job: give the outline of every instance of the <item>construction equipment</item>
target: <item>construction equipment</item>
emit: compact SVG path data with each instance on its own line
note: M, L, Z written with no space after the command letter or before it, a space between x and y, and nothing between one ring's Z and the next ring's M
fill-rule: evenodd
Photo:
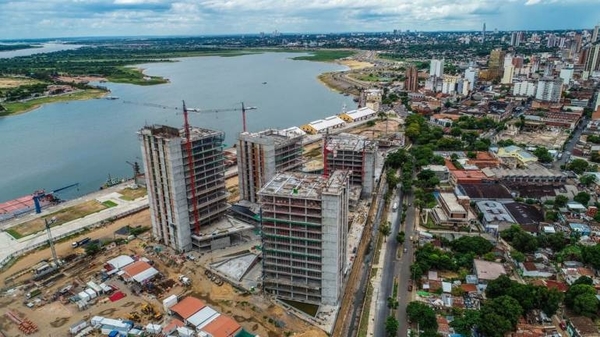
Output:
M202 113L216 113L234 111L242 111L243 123L243 131L246 132L245 113L248 110L258 109L255 107L246 107L242 102L242 109L235 108L231 109L219 109L203 110L194 108L188 109L186 106L185 101L182 101L182 113L184 118L185 148L188 160L191 194L192 207L195 226L194 231L196 233L200 233L200 225L198 211L195 171L193 163L194 159L192 153L192 148L188 115L189 112ZM139 105L165 109L181 110L177 107L173 107L150 103L142 103L130 101L123 101L123 103Z
M133 177L134 181L141 173L140 166L137 161L132 163L128 161L125 162L131 166L132 166L133 172L134 173Z
M53 240L51 233L51 225L57 221L57 219L54 215L49 222L47 218L44 218L46 231L47 231L48 238L48 242L51 249L52 256L56 267L57 266L59 265L59 262L55 248Z
M138 312L136 311L134 311L128 314L128 319L135 322L139 322L140 320L140 316Z
M54 194L59 192L79 185L79 183L75 183L55 190L51 192L46 193L44 190L36 191L33 196L35 211L37 214L41 213L41 208L40 199L47 197L52 197Z
M148 303L147 303L142 306L141 311L141 312L149 317L154 320L160 320L163 318L163 314L158 311L152 304Z
M17 324L20 331L27 335L33 334L37 332L39 330L36 324L35 324L30 320L26 318L22 319L19 316L19 315L14 312L10 310L8 310L5 314L8 318L16 324Z

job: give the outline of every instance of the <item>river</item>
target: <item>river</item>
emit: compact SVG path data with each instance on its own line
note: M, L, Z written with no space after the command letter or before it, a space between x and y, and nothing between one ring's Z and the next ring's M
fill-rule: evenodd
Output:
M344 104L350 109L356 106L352 99L334 92L319 83L316 77L323 72L343 70L347 68L336 64L290 60L299 54L279 53L266 53L235 57L202 57L184 58L172 63L155 63L140 65L146 74L167 77L171 83L154 86L139 86L124 84L104 83L119 100L100 99L50 104L31 112L15 116L0 118L0 202L12 199L42 188L49 191L79 182L79 189L61 192L60 197L70 198L97 190L110 174L114 177L132 177L132 169L125 161L140 162L141 152L136 132L145 125L158 124L182 126L184 118L174 110L166 110L134 104L125 104L124 100L178 107L184 99L188 107L207 109L224 109L240 107L239 101L259 109L247 112L248 131L296 126L340 112ZM190 115L190 125L223 130L226 134L226 145L232 146L242 128L241 111Z

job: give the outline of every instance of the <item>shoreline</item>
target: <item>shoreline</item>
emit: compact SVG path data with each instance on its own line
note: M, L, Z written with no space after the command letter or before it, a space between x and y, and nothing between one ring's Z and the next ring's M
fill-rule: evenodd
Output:
M47 104L60 103L76 101L82 101L92 99L99 99L104 97L111 93L108 91L103 91L99 89L87 89L74 92L71 92L59 95L46 97L37 99L33 99L27 102L20 102L8 103L11 104L26 104L33 101L30 106L18 111L11 112L5 107L6 110L0 112L0 118L5 117L9 117L16 116L37 110ZM51 100L47 102L42 102L36 103L35 100ZM79 96L72 97L71 95L79 95Z

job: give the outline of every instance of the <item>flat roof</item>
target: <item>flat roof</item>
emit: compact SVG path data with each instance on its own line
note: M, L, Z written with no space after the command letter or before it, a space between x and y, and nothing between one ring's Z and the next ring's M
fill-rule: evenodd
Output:
M465 208L461 205L458 202L458 198L452 193L440 193L439 196L445 203L450 211L451 212L466 212Z
M484 201L475 202L479 210L483 215L484 219L488 222L499 221L504 221L513 223L517 223L516 221L510 214L503 204L498 202L488 200Z
M139 283L142 283L146 281L151 279L158 274L159 274L158 270L152 267L149 268L133 276L133 280Z
M188 318L187 317L187 322L192 325L196 327L197 327L204 324L209 323L218 316L219 316L219 313L215 310L208 306L206 306L200 310Z
M531 163L525 168L515 169L493 168L489 169L493 174L499 178L520 176L525 177L552 177L550 178L562 177L565 175L559 171L551 170L543 166L536 163Z
M108 261L107 264L111 265L114 269L120 269L133 263L134 259L129 256L125 255L121 255Z
M297 172L291 172L279 173L268 182L259 192L260 195L271 195L292 197L320 199L321 193L326 192L334 193L338 192L347 185L349 171L334 171L329 178L319 174L312 174Z
M545 221L541 212L534 206L522 203L513 202L504 204L504 205L512 216L520 225L535 224Z
M476 179L483 179L488 177L482 172L478 170L455 170L450 173L452 174L458 179L469 179L467 178Z
M241 329L241 327L236 321L229 317L224 315L221 315L215 319L211 322L202 328L201 330L208 333L213 337L227 337L235 335L235 333Z
M348 111L344 113L354 119L356 119L369 116L375 114L376 112L370 108L366 107L365 107L354 110Z
M146 135L151 135L158 138L170 139L185 138L185 132L184 128L176 128L169 126L156 124L151 126L146 126L139 131L139 134ZM190 136L192 140L195 140L213 136L224 136L224 132L215 130L190 126Z
M327 129L341 124L345 124L345 122L340 118L336 116L331 116L321 120L317 120L309 123L309 125L318 131Z
M332 135L327 138L326 143L328 150L333 151L355 151L357 152L365 150L376 150L377 146L377 142L369 140L368 138L364 136L346 133L342 133L338 135Z
M272 142L276 145L286 144L291 140L296 139L300 139L305 133L301 129L297 128L290 128L283 130L273 129L269 129L258 132L251 133L249 132L244 132L240 133L240 139L248 141L256 141L265 140L269 142ZM299 134L298 130L301 132Z
M506 271L504 267L501 263L486 261L484 260L474 259L474 264L478 279L483 280L493 280L497 278L502 275L506 275Z
M458 184L458 190L472 199L512 199L512 196L510 192L504 185L500 184Z
M171 307L170 310L176 313L185 320L193 315L207 305L204 302L194 297L188 296L176 304Z

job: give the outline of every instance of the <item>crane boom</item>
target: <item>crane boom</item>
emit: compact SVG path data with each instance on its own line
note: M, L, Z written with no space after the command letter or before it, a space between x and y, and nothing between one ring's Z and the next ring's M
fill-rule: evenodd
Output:
M52 191L52 192L45 193L45 192L36 193L33 197L35 211L37 214L41 213L41 208L40 199L46 196L51 195L52 195L59 192L79 185L79 183L75 183Z

